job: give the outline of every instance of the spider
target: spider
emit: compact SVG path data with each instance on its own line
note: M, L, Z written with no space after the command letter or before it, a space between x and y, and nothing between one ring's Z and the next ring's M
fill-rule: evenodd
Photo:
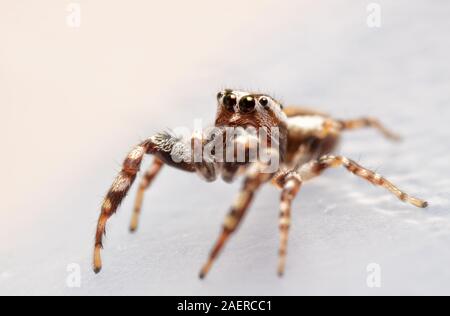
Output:
M144 155L154 155L154 161L148 171L143 175L137 194L130 229L133 233L137 229L144 193L164 166L168 166L192 173L196 173L208 181L215 181L219 174L226 182L231 182L239 175L244 174L243 186L225 220L220 234L200 272L200 278L204 278L226 243L242 221L258 190L265 184L270 183L280 189L281 193L279 226L280 236L278 275L283 276L285 269L288 237L291 221L291 206L301 187L304 183L320 175L329 168L343 167L353 174L389 191L402 201L420 208L426 208L429 203L411 196L380 175L343 156L332 155L341 137L342 132L368 127L376 129L389 139L399 140L398 136L387 129L375 118L365 118L350 120L339 120L317 111L299 107L284 107L276 100L268 95L227 89L218 93L217 98L218 103L214 132L209 135L196 133L187 140L176 136L169 132L158 133L137 145L127 156L119 173L103 202L96 232L93 267L96 274L102 269L101 250L107 221L116 211L132 185L137 175ZM217 148L230 147L228 142L217 136L225 136L230 128L242 128L236 137L229 138L232 149L241 145L245 150L244 158L239 161L224 161L210 156L200 159L193 159L193 149L196 145L205 150L212 142ZM244 128L252 128L257 131L267 130L267 142L271 144L277 142L277 146L265 149L270 161L278 161L276 168L268 168L268 162L258 158L250 160L250 149L260 144L261 138L256 139L255 133L249 132ZM272 138L272 134L277 134L277 141Z

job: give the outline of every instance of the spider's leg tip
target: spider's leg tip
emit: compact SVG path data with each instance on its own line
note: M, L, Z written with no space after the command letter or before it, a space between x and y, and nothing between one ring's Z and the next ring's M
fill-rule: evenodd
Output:
M102 268L100 267L94 267L93 271L94 271L95 274L99 274L101 272Z
M204 279L210 270L212 263L212 262L210 259L202 268L200 271L199 276L200 279Z
M207 265L205 266L201 269L201 270L199 274L199 278L202 280L205 279L210 269L211 268Z
M129 228L129 231L132 233L136 232L136 231L138 227L138 221L136 217L134 216L131 221Z
M429 203L426 201L425 200L422 204L422 208L428 208L429 207Z

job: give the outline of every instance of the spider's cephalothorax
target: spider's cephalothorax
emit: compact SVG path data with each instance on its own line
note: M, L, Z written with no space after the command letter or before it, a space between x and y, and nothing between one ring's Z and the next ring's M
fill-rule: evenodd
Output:
M116 211L129 190L135 179L145 154L155 155L155 159L149 170L143 176L139 187L130 229L136 231L143 200L144 193L165 164L189 172L195 172L208 181L214 181L219 174L227 182L234 180L237 175L244 174L243 187L225 220L221 233L200 273L201 278L205 277L226 242L239 225L260 187L267 183L271 183L281 190L280 217L279 221L280 241L278 272L281 276L284 272L292 203L303 183L321 174L328 168L342 166L352 173L375 185L385 188L401 200L418 207L427 207L427 202L413 197L402 191L385 178L345 157L332 155L343 131L366 127L376 128L388 138L398 140L397 136L386 129L376 119L366 118L351 120L336 120L325 114L303 108L293 107L283 108L279 102L267 95L242 91L226 90L217 93L218 107L214 130L207 133L195 133L188 141L166 132L156 134L135 147L126 158L121 171L104 199L97 228L94 255L94 272L100 272L102 265L100 254L107 221ZM242 157L237 149L242 147L243 151Z

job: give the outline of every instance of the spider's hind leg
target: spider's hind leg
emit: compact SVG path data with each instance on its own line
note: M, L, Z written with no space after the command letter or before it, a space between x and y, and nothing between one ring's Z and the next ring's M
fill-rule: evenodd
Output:
M360 165L354 161L342 156L337 156L327 155L312 163L305 166L304 171L318 175L328 168L344 166L349 171L357 176L362 178L377 186L380 186L386 189L395 195L400 200L420 208L425 208L428 206L428 202L411 196L397 187L390 181L378 174Z
M364 128L373 128L377 130L383 134L387 138L394 141L400 141L402 137L387 128L377 119L368 117L369 118L364 118L349 120L339 120L337 121L340 126L340 129L344 131L347 130L352 130Z
M343 156L337 156L325 155L319 159L312 161L301 166L297 169L293 171L281 174L274 178L274 183L282 189L280 209L280 244L278 272L280 276L283 275L285 267L289 227L290 229L291 209L292 203L304 181L308 181L322 174L325 170L329 168L342 166L352 173L366 180L375 185L383 187L392 193L402 201L421 208L427 208L428 202L411 196L405 192L401 190L388 180L372 171Z

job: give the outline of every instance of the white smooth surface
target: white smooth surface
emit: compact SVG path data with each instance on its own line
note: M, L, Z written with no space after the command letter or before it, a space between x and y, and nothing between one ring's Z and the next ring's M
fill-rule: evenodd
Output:
M382 29L367 28L366 1L308 1L228 1L226 7L215 1L161 2L81 1L84 22L78 31L65 26L65 6L58 0L35 5L25 1L7 1L0 3L0 103L3 111L0 132L5 136L0 162L3 167L2 202L0 213L0 294L125 295L288 295L311 294L450 294L450 199L449 127L450 45L448 39L450 5L449 1L379 1L382 7ZM183 125L192 127L196 118L213 121L216 91L225 87L265 90L288 104L309 104L343 119L369 115L378 117L405 137L403 144L391 144L371 130L346 134L340 152L381 173L407 191L430 201L430 209L420 210L401 203L381 189L373 187L342 170L334 170L304 187L295 202L286 275L282 280L276 276L278 237L278 192L269 186L261 192L238 233L233 237L206 280L201 282L197 276L240 184L206 183L190 175L166 168L146 196L140 230L134 236L127 233L135 189L109 224L104 253L104 270L96 277L90 268L95 226L101 201L129 148L140 140L163 128ZM366 266L372 262L381 265L382 288L368 288ZM82 281L80 289L66 286L68 264L80 264Z

